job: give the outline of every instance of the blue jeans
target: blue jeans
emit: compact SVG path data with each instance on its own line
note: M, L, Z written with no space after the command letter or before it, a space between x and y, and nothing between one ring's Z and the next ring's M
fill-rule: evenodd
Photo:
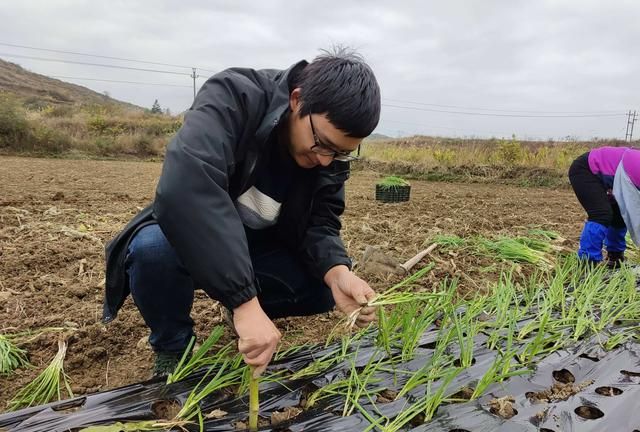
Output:
M166 238L158 224L151 224L139 230L130 242L125 265L132 297L151 332L149 341L155 351L174 352L183 352L193 334L193 321L190 316L194 295L194 284L190 276ZM305 269L302 262L286 249L268 244L261 244L254 247L250 246L252 263L259 287L258 299L265 313L272 319L289 316L305 316L330 311L335 304L329 288L320 280L313 278Z

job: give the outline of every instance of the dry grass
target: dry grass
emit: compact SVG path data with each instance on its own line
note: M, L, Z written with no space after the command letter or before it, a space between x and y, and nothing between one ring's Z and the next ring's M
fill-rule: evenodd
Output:
M566 174L570 165L575 158L595 147L607 145L618 146L631 144L620 141L573 141L521 142L514 137L508 140L498 139L460 139L416 136L392 140L367 140L360 151L364 161L358 164L364 167L388 174L435 180L487 182L501 182L526 186L563 186L568 184Z
M156 158L163 157L167 143L182 124L182 118L154 113L122 104L111 103L76 102L65 104L33 103L8 93L0 93L0 153L83 158ZM416 136L393 140L369 140L361 147L364 161L353 165L354 170L360 167L369 168L387 174L446 181L501 182L520 185L555 186L567 185L566 173L569 166L576 157L594 147L605 145L626 145L621 141L604 141L522 142L515 139L462 139Z
M576 157L594 147L606 145L624 145L629 143L613 140L609 141L525 142L518 141L515 137L509 140L497 139L453 139L432 137L414 136L414 137L392 140L379 140L367 141L362 148L362 155L368 159L389 162L404 162L421 164L428 168L481 165L496 165L512 167L520 166L524 167L552 169L565 171Z
M134 156L144 158L162 156L170 137L178 130L182 123L182 118L161 114L152 114L148 111L115 104L90 104L48 105L29 109L24 106L25 102L10 94L0 94L0 151L7 153L18 153L36 155L62 155L69 154L74 156L103 157Z

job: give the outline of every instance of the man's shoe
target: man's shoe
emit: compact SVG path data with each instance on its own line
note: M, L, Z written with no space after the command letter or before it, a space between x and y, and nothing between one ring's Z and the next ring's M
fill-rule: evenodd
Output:
M165 377L174 372L179 363L183 353L167 352L156 352L155 357L153 371L153 378Z
M624 256L624 252L614 252L608 251L607 254L607 267L610 269L619 269L624 261L625 260Z

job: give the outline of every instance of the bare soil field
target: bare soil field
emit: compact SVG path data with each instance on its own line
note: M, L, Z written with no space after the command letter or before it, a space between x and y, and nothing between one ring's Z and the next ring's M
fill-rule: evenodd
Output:
M5 410L5 403L22 387L36 376L55 354L59 337L67 338L69 345L64 365L74 392L80 394L109 389L150 378L152 353L145 339L149 332L130 298L116 320L108 325L101 324L104 271L103 246L143 207L151 202L161 163L39 159L0 157L0 333L13 333L49 327L66 327L64 331L43 333L25 344L34 367L20 370L8 377L0 377L0 412ZM348 183L343 238L351 256L360 261L367 246L373 246L401 263L429 245L429 238L439 233L463 236L521 233L534 226L556 231L566 238L568 248L575 247L583 219L583 212L570 189L532 188L487 184L472 184L412 181L411 199L408 203L384 204L374 200L374 185L379 175L371 171L356 171ZM476 257L439 252L437 248L424 262L433 261L437 264L428 281L435 286L446 276L459 277L461 291L482 290L491 272L481 271ZM281 319L276 322L284 335L283 344L322 341L341 317L333 313L310 318ZM218 305L198 291L193 312L198 335L203 336L222 321ZM382 290L400 278L396 275L384 275L367 268L355 268L375 289Z

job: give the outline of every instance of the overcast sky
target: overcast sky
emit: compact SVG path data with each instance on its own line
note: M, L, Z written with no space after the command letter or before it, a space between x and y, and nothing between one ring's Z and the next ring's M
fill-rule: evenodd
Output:
M24 0L17 2L4 1L0 9L0 57L43 75L64 76L66 80L148 108L155 100L175 113L188 109L193 96L190 66L199 68L198 85L216 71L235 66L259 68L284 68L301 59L313 60L319 49L339 42L357 48L371 64L382 88L383 112L377 132L393 136L417 134L448 136L509 136L514 133L518 138L613 137L624 139L628 110L640 109L640 1L547 0L347 1L249 1L141 0L134 1ZM180 68L17 48L5 44L10 44L187 66ZM178 72L182 75L100 67L21 58L16 55ZM143 82L160 86L83 80L78 78ZM640 136L639 120L633 137Z

